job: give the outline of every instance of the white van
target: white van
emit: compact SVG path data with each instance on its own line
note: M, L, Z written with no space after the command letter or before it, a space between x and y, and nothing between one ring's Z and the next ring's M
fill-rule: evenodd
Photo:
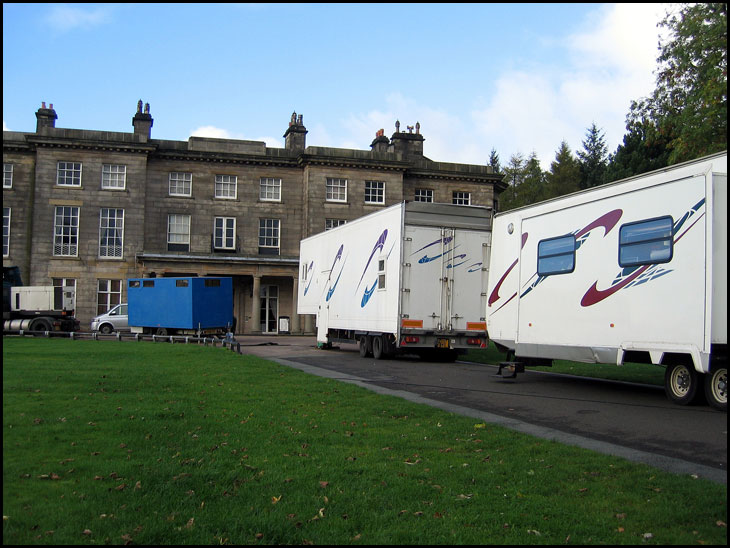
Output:
M101 315L94 317L91 322L91 331L95 332L98 331L102 333L107 334L117 331L129 331L128 322L128 305L124 303L115 306L107 312Z

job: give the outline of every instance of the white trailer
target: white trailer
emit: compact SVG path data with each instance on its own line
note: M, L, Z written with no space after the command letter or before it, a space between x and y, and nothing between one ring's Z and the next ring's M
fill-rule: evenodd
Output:
M398 351L414 352L423 355L435 353L444 358L455 358L457 351L486 346L486 323L484 315L486 302L487 265L490 239L491 210L483 207L413 202L402 202L303 240L300 244L300 278L298 286L298 313L316 315L317 340L320 347L329 347L334 342L357 342L362 356L373 355L377 360Z
M516 361L547 358L622 365L625 361L666 365L665 390L671 400L685 405L704 391L711 406L727 409L727 152L496 215L494 220L486 321L491 340L514 354Z

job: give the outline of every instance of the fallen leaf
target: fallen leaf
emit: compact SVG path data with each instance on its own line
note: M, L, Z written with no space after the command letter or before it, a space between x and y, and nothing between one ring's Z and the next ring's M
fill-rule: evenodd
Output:
M326 488L329 484L329 482L325 481L320 481L319 484L322 488Z
M281 494L280 496L276 497L277 496L271 496L272 504L276 504L281 500L282 496Z
M190 518L185 526L186 529L190 529L193 527L194 523L194 518Z
M81 533L85 535L90 535L92 534L91 530L87 529L86 529Z

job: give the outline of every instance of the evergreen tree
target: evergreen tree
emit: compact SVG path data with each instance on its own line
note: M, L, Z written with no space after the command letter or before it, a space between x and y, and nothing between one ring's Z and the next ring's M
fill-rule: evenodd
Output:
M605 173L608 161L607 154L607 146L605 142L605 138L594 122L588 130L586 134L586 139L582 142L583 150L576 153L579 159L581 177L580 184L580 188L583 189L594 187L604 183Z
M507 183L510 186L501 194L500 209L504 211L520 206L517 196L517 190L522 181L524 176L525 160L521 153L512 154L508 165L502 171L504 174L503 182Z
M547 188L549 197L555 197L571 193L579 190L581 177L579 164L573 155L567 143L563 140L556 154L555 160L551 164L549 172L546 175Z
M488 165L492 167L495 173L500 173L500 161L499 156L494 148L491 149Z

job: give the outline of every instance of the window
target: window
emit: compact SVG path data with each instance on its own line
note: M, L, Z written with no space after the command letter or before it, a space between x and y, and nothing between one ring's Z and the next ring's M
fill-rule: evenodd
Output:
M277 178L260 178L260 200L265 201L281 201L281 179Z
M569 273L573 271L575 267L575 237L571 234L564 236L540 241L538 244L538 265L537 267L538 275L543 276Z
M431 203L434 201L433 196L433 189L415 189L414 201L419 202L426 202Z
M14 168L13 164L9 163L4 163L3 168L3 188L12 188L13 172L13 168Z
M237 195L237 176L227 175L215 175L215 198L232 199L236 199Z
M122 303L122 281L114 279L98 279L97 304L97 314L101 314L105 313L118 304Z
M326 183L326 201L337 202L347 202L347 179L327 178Z
M126 165L120 165L104 164L102 167L102 183L101 185L102 189L121 190L125 189L126 181Z
M170 214L168 217L167 244L168 251L189 251L190 237L190 215Z
M76 285L76 279L72 278L52 278L52 283L53 287L69 287L75 289Z
M176 287L182 287L186 288L189 287L189 280L187 279L180 279L175 281L177 282L175 283Z
M220 287L221 283L220 279L214 278L215 279L210 279L206 278L204 281L204 287Z
M380 181L365 181L365 204L385 204L385 183Z
M172 172L169 175L169 196L181 196L190 197L192 192L192 173Z
M335 228L342 225L346 224L347 220L337 219L326 219L325 222L325 231L328 230Z
M78 250L79 207L67 206L56 206L54 220L54 241L53 256L77 256Z
M124 209L101 208L100 213L99 250L99 257L118 258L122 258L123 254Z
M81 183L82 163L66 162L58 162L57 167L57 185L62 186L67 186L80 187Z
M260 219L259 228L259 254L268 254L279 255L280 230L280 221L277 219Z
M8 257L9 255L10 226L11 212L11 207L3 207L3 257Z
M456 205L470 205L470 192L455 191L452 195L452 203Z
M619 265L625 267L659 263L665 263L671 261L673 254L673 217L663 217L627 224L622 226L619 233Z
M385 289L386 285L386 259L378 259L378 289Z
M214 222L214 249L220 249L231 250L235 249L235 235L236 219L227 217L215 217Z

